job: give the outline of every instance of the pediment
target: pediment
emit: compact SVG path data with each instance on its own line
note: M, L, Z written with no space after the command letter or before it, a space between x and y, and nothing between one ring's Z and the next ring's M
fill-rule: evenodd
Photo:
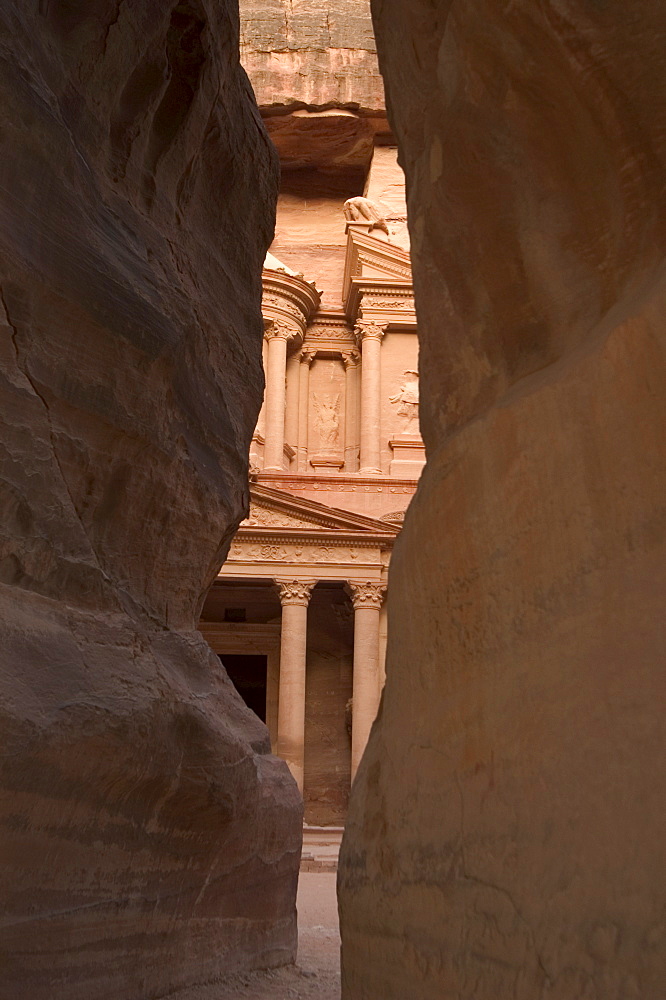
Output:
M274 532L282 530L290 532L323 530L344 533L363 533L393 536L397 534L400 526L338 509L320 503L295 496L285 491L257 484L250 484L250 515L240 525L241 530L264 530L269 529Z
M346 301L352 281L360 279L370 281L383 280L397 286L411 286L412 280L411 260L409 252L386 241L366 233L350 230L348 237L343 293L343 300Z

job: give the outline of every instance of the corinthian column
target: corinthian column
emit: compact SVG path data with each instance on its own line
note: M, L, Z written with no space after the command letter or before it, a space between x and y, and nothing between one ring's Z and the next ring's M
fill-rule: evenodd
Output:
M285 387L287 342L290 336L290 331L285 325L274 322L264 335L268 343L266 371L264 468L267 471L279 471L283 470L284 454L285 409Z
M369 737L370 731L379 707L379 659L380 613L386 588L378 584L367 582L349 582L348 587L354 609L354 645L352 723L351 778L354 778Z
M316 351L310 350L303 350L300 355L299 376L298 434L297 453L297 472L307 472L308 444L308 412L310 367L316 355Z
M360 473L381 473L380 463L381 449L380 435L381 421L381 343L385 329L374 322L359 322L356 329L361 348L361 416L360 439Z
M303 789L304 761L307 624L307 610L312 589L315 584L315 580L303 581L276 580L282 608L280 668L278 714L277 753L288 765L301 793Z
M358 377L360 361L359 351L352 350L341 353L346 374L345 393L345 472L350 473L358 470L358 436L359 432L358 419Z

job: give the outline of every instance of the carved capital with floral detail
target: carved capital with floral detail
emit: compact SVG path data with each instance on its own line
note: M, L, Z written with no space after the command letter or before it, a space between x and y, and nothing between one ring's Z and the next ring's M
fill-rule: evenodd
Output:
M268 341L275 339L281 339L288 340L296 335L296 331L291 329L287 324L275 320L271 320L267 325L264 334L264 338Z
M344 366L346 370L352 367L352 368L358 366L360 362L360 353L356 350L349 350L347 351L343 351L341 355Z
M364 582L348 581L347 588L351 597L353 606L355 610L365 608L380 609L382 605L387 588L383 585L370 582Z
M365 340L374 339L381 341L386 331L386 327L379 324L373 321L360 319L356 324L355 329L355 334L357 343L360 347Z
M295 605L308 606L311 593L317 581L313 580L301 581L277 579L274 581L278 588L280 601L282 606L289 605Z
M310 367L317 354L317 350L310 349L306 349L301 351L299 358L300 363L306 364Z

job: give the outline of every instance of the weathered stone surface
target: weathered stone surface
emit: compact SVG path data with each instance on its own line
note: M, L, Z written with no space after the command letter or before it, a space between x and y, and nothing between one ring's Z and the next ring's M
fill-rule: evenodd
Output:
M278 150L284 178L296 172L319 171L296 181L310 196L321 197L345 185L354 193L361 194L372 157L375 136L388 134L382 78L378 69L369 0L296 0L274 0L267 4L258 0L241 0L241 56L255 91L269 133Z
M430 459L397 547L390 574L388 678L382 709L354 788L340 871L344 996L350 1000L414 998L660 1000L665 979L664 868L664 728L666 417L664 214L666 111L666 9L662 4L612 0L603 4L487 0L477 4L376 0L378 44L392 118L408 178L413 258L421 337L422 427Z
M268 0L241 0L241 56L252 81L258 103L262 109L303 107L318 108L353 106L363 113L384 113L385 106L382 79L378 71L369 0Z
M0 961L3 996L15 998L148 998L232 969L289 961L295 949L295 895L302 807L285 766L269 755L267 733L245 708L194 626L205 594L246 505L247 451L261 396L260 268L272 231L277 169L237 58L238 28L234 3L212 0L165 5L149 0L95 3L21 0L0 13L1 257L0 356L0 643L2 650L2 918Z

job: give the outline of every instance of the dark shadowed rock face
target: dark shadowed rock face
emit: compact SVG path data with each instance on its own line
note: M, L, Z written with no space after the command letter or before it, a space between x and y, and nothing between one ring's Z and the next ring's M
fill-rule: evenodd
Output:
M141 999L233 969L288 962L295 952L295 888L300 838L299 796L284 766L269 755L266 731L243 706L194 626L202 601L245 506L247 450L261 396L260 268L272 230L277 169L238 61L237 15L231 0L197 2L20 0L0 12L0 633L2 680L2 928L0 932L1 992L9 998Z
M388 679L380 715L354 786L340 869L344 990L346 1000L463 1000L661 1000L666 979L664 905L664 653L666 649L666 309L664 187L666 179L666 5L633 0L590 2L375 0L378 47L392 120L406 168L421 347L422 428L430 459L390 567Z

